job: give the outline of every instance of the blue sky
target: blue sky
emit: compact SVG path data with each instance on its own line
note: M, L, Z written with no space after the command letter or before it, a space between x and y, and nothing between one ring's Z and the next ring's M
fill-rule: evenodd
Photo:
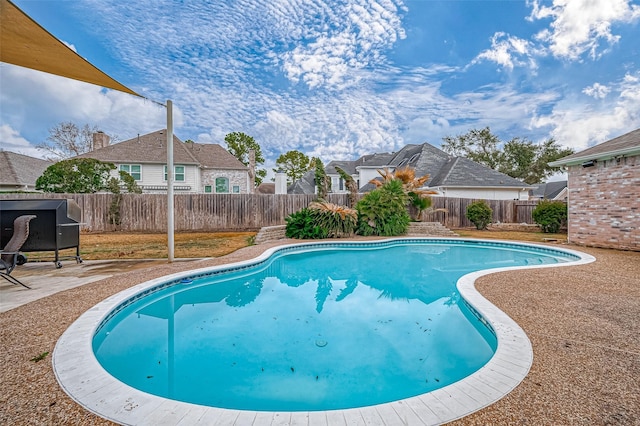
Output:
M640 127L640 1L622 0L433 1L429 0L230 0L224 1L108 0L12 0L28 15L107 74L153 101L6 64L0 64L0 139L3 149L39 157L44 155L33 147L46 139L49 129L63 121L94 125L122 140L166 127L166 111L155 103L173 100L175 133L181 140L223 144L226 133L237 131L252 135L262 148L270 168L278 156L294 148L324 161L354 159L366 153L394 151L407 144L428 142L439 147L444 136L454 136L487 126L504 141L521 136L537 142L553 137L562 145L580 150Z

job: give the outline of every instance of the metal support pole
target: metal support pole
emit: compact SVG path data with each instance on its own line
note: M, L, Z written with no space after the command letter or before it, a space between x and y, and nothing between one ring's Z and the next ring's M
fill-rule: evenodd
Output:
M166 108L167 106L167 219L168 255L168 262L174 262L174 178L173 140L173 128L172 105L172 100L167 100Z

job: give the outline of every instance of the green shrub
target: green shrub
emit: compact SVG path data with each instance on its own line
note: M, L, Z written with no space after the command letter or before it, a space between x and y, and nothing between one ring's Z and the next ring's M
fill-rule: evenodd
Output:
M486 229L488 224L492 223L492 210L489 206L485 201L480 200L472 203L467 207L466 212L466 217L475 225L478 230Z
M381 236L391 236L402 235L406 233L410 219L407 210L408 197L404 191L401 181L394 179L367 194L357 203L356 208L358 212L358 226L357 233L364 236L376 235Z
M285 217L286 225L285 233L288 238L305 239L321 239L327 237L327 231L316 224L315 215L315 211L305 208L291 214L286 219Z
M557 233L566 222L567 216L567 205L561 201L553 201L543 200L535 208L532 213L533 220L539 225L540 225L544 233Z

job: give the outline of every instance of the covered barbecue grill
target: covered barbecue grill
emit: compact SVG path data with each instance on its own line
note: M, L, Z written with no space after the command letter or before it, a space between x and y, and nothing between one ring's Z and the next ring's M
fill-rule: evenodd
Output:
M28 239L20 250L24 252L55 251L54 261L57 268L62 267L59 251L70 248L76 248L76 255L72 256L78 263L82 262L79 250L79 240L81 216L81 209L73 199L17 199L15 200L0 200L0 247L4 247L13 234L13 221L20 215L33 215L37 217L31 221Z

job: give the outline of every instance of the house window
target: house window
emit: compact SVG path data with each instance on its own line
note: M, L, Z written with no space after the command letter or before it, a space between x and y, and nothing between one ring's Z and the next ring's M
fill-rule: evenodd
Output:
M185 180L185 166L181 166L178 165L174 166L174 181L177 182L184 182ZM164 181L168 181L167 172L167 167L165 164L164 169Z
M229 182L228 178L224 177L219 177L215 179L216 193L228 193L229 191Z
M341 191L344 190L344 179L340 177L332 177L332 188L337 188Z
M204 192L207 193L212 193L212 186L210 185L205 185L204 188Z
M240 193L240 187L238 185L234 185L233 188L233 193Z
M129 174L133 177L135 181L141 181L141 165L133 164L121 164L119 167L119 171L123 171L128 173Z

